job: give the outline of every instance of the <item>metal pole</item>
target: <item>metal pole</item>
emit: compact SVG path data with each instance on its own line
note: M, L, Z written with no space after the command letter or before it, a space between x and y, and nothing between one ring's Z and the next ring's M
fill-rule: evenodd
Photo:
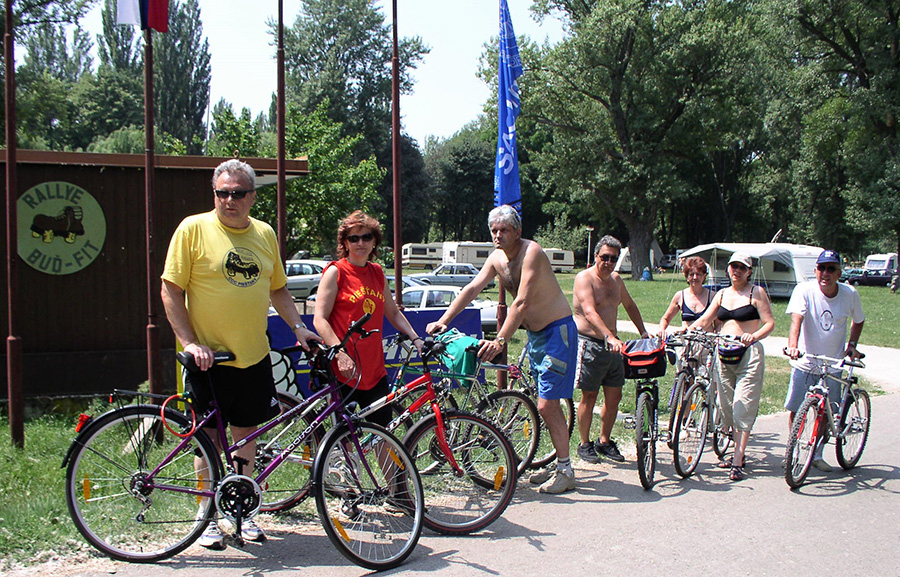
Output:
M592 226L587 226L586 228L588 232L588 239L586 261L586 268L590 268L591 264L591 257L592 253L591 246L591 238L592 232L595 228Z
M393 186L393 212L394 248L395 300L398 305L402 305L402 262L401 258L402 234L401 201L401 181L400 176L401 166L399 92L399 74L397 0L392 0L393 18L392 86L392 106Z
M154 123L153 61L152 32L149 28L144 31L145 52L144 56L145 120L145 208L147 296L148 323L146 328L148 375L150 392L156 394L162 393L163 387L159 338L159 328L157 324L157 300L161 291L155 265L155 243L153 223L153 198L155 163Z
M6 165L7 247L8 332L7 343L7 374L9 409L9 421L12 444L17 447L24 448L24 423L22 359L23 353L22 340L18 333L17 311L18 297L17 216L17 180L16 165L17 159L16 122L14 34L14 23L13 0L6 0L6 30L4 40L5 57L6 139L7 148Z
M278 5L277 92L277 229L280 252L283 264L287 256L286 190L286 170L285 159L286 155L285 132L285 88L284 67L283 0L279 0Z

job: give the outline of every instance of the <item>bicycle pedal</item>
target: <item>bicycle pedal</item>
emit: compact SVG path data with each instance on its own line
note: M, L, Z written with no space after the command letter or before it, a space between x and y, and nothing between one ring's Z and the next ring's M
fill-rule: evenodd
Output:
M658 441L661 442L668 443L671 441L672 437L669 431L660 431Z

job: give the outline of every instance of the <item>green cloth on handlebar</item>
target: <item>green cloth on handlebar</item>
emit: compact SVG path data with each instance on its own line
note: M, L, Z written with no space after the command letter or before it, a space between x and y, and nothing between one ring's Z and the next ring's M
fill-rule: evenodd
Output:
M446 347L441 359L444 365L453 373L465 375L474 375L477 362L477 357L476 353L466 351L467 347L479 345L480 339L461 333L456 328L452 328L434 337L436 341L444 343Z

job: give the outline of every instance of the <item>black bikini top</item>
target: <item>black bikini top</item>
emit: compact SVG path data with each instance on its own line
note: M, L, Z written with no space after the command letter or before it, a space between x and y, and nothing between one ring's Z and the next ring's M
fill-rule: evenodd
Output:
M751 287L750 304L742 306L732 310L728 309L721 305L720 299L720 306L717 312L717 318L722 321L733 320L740 322L758 320L761 318L758 310L752 303L753 293L753 287Z
M683 322L693 322L699 319L708 308L712 297L712 291L709 289L708 294L707 303L703 310L698 312L694 311L687 306L684 296L684 291L682 291L682 296L681 317Z

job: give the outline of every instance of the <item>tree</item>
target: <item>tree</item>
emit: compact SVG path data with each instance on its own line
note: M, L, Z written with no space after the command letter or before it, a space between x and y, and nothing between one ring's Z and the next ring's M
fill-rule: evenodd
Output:
M104 7L101 13L103 34L97 35L97 43L100 62L117 71L128 72L140 78L143 70L140 36L135 34L135 27L130 25L120 25L116 23L116 5L115 0L104 0Z
M211 70L208 40L204 39L198 0L171 0L170 9L169 30L166 34L154 34L154 93L155 111L158 129L172 135L183 143L189 154L201 154L206 137L206 113L209 103Z
M291 105L286 114L286 151L289 158L308 157L310 173L307 177L290 180L287 185L286 198L288 206L287 223L290 234L287 240L287 255L303 248L319 254L334 251L338 222L355 209L367 210L377 217L378 213L372 209L377 202L376 186L383 178L383 173L372 158L358 162L352 161L352 151L360 136L350 138L342 136L341 126L327 118L327 102L311 114L301 114ZM235 154L272 156L264 148L266 139L260 138L246 107L237 117L229 104L221 100L215 107L211 152L225 156ZM254 215L267 222L275 222L277 217L276 196L273 192L258 195Z
M537 121L547 126L553 138L538 160L544 177L574 204L582 203L598 216L608 212L626 225L635 272L649 264L649 249L659 218L660 207L686 189L673 164L708 138L712 122L697 124L703 109L716 109L709 104L726 98L731 79L742 71L730 53L736 49L743 27L744 3L721 0L672 2L644 0L583 1L547 0L536 4L545 15L551 10L562 10L572 34L547 51L541 69L535 71L534 90L522 108L536 110Z

